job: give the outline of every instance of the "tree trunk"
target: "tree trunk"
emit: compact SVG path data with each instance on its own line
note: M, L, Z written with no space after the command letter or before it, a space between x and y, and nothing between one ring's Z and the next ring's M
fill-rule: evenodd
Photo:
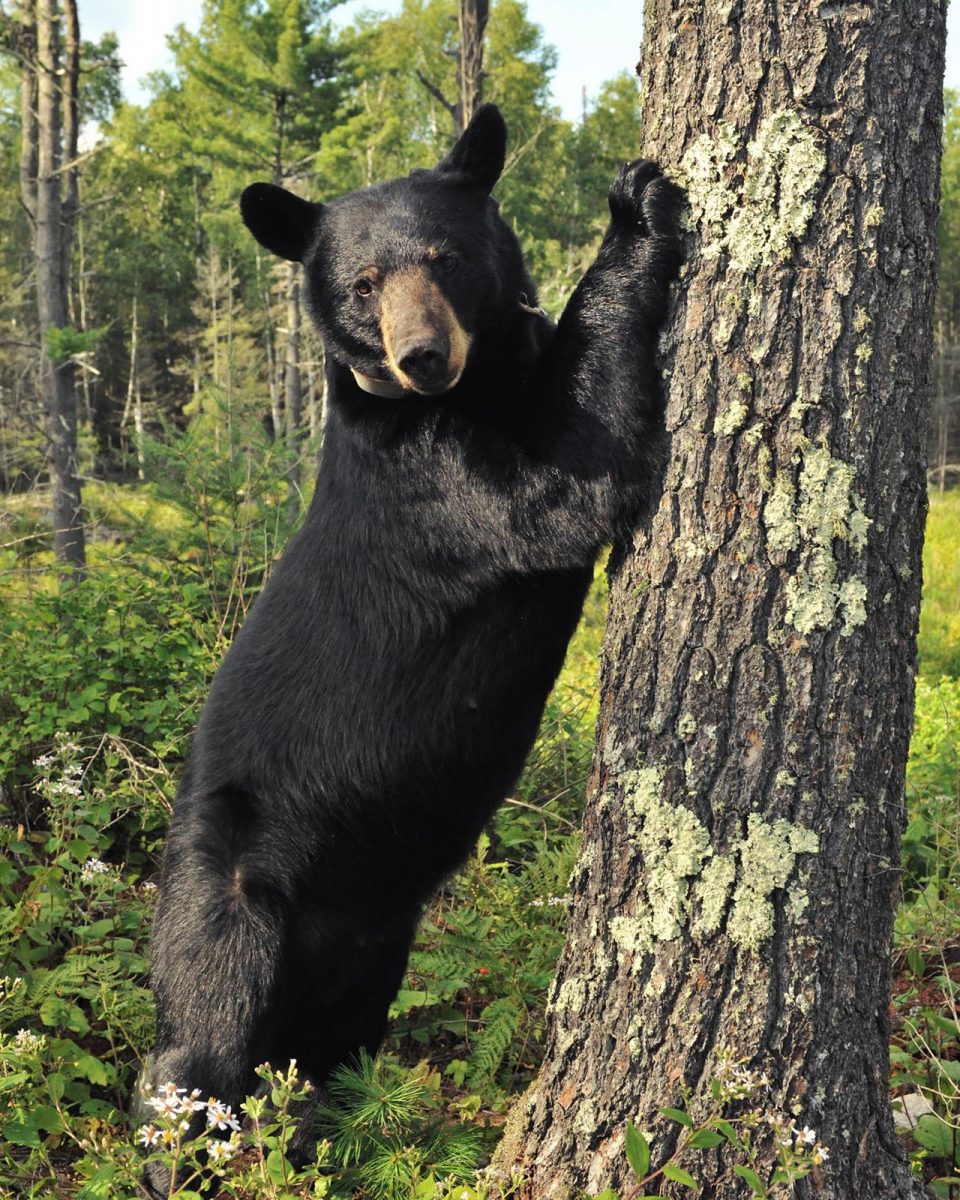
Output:
M662 500L648 527L617 560L603 661L598 742L567 942L552 995L546 1056L540 1075L512 1115L496 1169L522 1173L521 1197L562 1200L612 1187L634 1194L623 1142L627 1121L652 1134L654 1168L670 1153L673 1124L658 1114L688 1089L690 1112L701 1116L726 1053L769 1076L769 1086L750 1101L814 1129L830 1155L792 1194L834 1200L894 1200L925 1196L894 1136L888 1097L890 950L912 705L923 530L944 53L944 6L932 0L891 0L887 5L649 0L642 68L647 153L687 185L695 233L665 350L671 450ZM725 1148L687 1153L680 1163L701 1181L699 1193L668 1183L661 1194L731 1200L752 1194ZM769 1177L777 1142L768 1130L759 1161Z
M54 547L58 562L75 570L84 567L85 557L77 451L76 401L73 363L56 348L56 332L67 325L65 260L62 231L61 181L60 177L61 99L59 37L59 17L55 0L37 0L37 111L38 145L35 226L35 250L39 322L42 341L41 358L41 380L45 404L49 462L51 474Z
M466 129L475 112L482 102L484 73L483 68L483 56L485 31L489 16L489 0L460 0L459 11L459 47L457 67L458 100L455 109L454 122L458 134Z
M37 195L38 132L37 119L36 22L35 0L22 0L18 14L17 46L22 66L20 174L21 199L32 225L35 219Z
M300 445L302 410L300 303L299 263L288 264L286 316L286 354L284 380L284 391L287 427L288 478L290 484L289 507L294 515L300 508Z

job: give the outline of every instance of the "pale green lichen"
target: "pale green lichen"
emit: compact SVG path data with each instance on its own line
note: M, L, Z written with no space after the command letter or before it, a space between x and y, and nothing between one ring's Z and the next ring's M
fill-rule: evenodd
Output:
M748 817L748 837L739 845L740 868L727 927L728 934L735 943L749 950L755 950L774 933L773 892L786 886L799 853L817 853L820 841L812 830L793 825L782 819L769 823L754 813Z
M719 928L727 905L730 892L736 877L736 861L733 855L717 854L705 864L700 877L695 886L695 897L699 904L699 914L695 923L694 932L704 936L710 936Z
M689 903L689 879L698 875L704 862L711 852L709 833L693 812L685 807L667 804L660 797L662 774L656 767L637 771L631 797L634 809L641 822L637 837L644 861L647 897L646 928L644 932L651 942L669 940L678 936L686 920Z
M786 474L779 474L774 481L773 492L763 509L763 519L767 534L767 546L772 558L781 558L798 547L800 542L800 531L797 523L794 492L789 478Z
M775 778L775 782L774 786L777 788L789 788L795 786L797 780L787 770L779 770Z
M849 636L854 629L864 624L867 616L866 610L867 588L861 579L854 577L844 582L839 589L839 604L842 611L844 620L841 631L844 636Z
M736 382L738 387L741 391L748 392L751 390L753 381L752 376L746 372L741 372L736 377Z
M552 1009L559 1012L569 1011L575 1013L579 1013L583 1011L587 998L587 989L584 979L574 977L565 980L548 1006Z
M696 718L693 714L688 712L681 715L677 722L677 731L682 740L689 740L696 734L698 726Z
M882 222L884 214L884 206L877 204L868 209L864 218L864 227L870 229L878 227Z
M866 588L861 579L851 578L842 586L838 583L834 541L845 541L858 555L863 552L870 523L863 510L863 499L853 491L855 471L851 465L833 457L827 448L807 448L803 451L797 498L791 497L787 477L778 478L774 493L764 512L768 533L768 545L774 553L800 548L801 556L797 569L786 585L787 619L799 632L807 634L830 625L839 611L845 620L841 632L847 635L866 619ZM790 502L794 504L794 513L790 513Z
M716 420L715 425L717 432L723 436L731 436L743 426L749 411L747 405L740 401L733 401Z
M658 944L678 937L695 911L692 934L699 939L716 933L729 909L727 933L735 943L752 952L773 932L772 893L786 885L798 853L817 851L818 839L814 832L781 819L768 823L755 813L748 818L747 837L733 841L727 853L714 852L708 830L690 809L664 802L661 796L663 777L660 768L648 767L625 775L626 798L639 820L632 834L643 856L645 885L638 897L638 910L632 915L618 915L610 921L610 934L622 955L634 958L634 971L642 970L644 957ZM557 995L556 1007L565 1007L582 999L578 989ZM799 916L803 908L794 904L792 911ZM651 977L647 987L656 987Z
M719 124L714 138L703 135L690 146L681 163L681 182L686 186L694 218L702 223L705 256L714 257L726 250L733 268L747 273L789 258L792 242L803 237L814 210L813 196L827 161L814 133L795 112L783 110L771 114L759 125L756 138L747 145L747 160L741 183L732 178L732 165L740 147L736 131L728 123Z
M686 188L694 218L700 220L707 231L724 229L735 195L726 183L724 177L727 168L737 154L738 140L734 126L722 121L718 126L714 137L704 133L688 148L682 159L679 180ZM707 240L703 252L712 258L722 250L722 236L713 241Z

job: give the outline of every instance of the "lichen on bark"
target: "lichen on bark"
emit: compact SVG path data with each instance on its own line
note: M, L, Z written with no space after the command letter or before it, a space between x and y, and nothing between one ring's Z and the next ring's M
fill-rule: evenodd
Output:
M621 954L632 959L632 969L638 973L644 968L644 957L660 944L681 936L693 914L692 934L699 940L717 933L726 915L726 935L746 951L756 951L774 932L773 894L787 885L799 854L817 852L819 841L814 831L781 819L767 821L757 814L749 815L745 836L733 838L724 853L714 848L709 830L689 807L666 802L663 798L663 772L656 766L626 772L621 779L626 804L636 817L631 834L643 858L644 878L633 913L615 915L610 921L610 933ZM568 980L558 996L558 1006L569 1007L567 987L581 995L578 985Z
M789 257L793 243L804 235L814 211L814 196L827 162L814 130L805 124L797 112L781 109L761 121L755 138L746 145L746 164L738 163L741 144L739 134L731 124L720 122L713 137L705 134L694 141L682 158L680 176L687 189L693 217L701 225L704 257L711 258L726 250L732 267L747 274Z

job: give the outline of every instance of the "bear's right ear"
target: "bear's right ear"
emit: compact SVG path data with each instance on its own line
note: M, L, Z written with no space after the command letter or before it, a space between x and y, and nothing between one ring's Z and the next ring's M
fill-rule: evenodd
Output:
M482 188L486 192L490 192L502 172L505 160L507 135L506 125L496 105L487 102L478 108L469 124L453 147L438 165L437 170L442 175L451 175L470 185Z
M285 259L302 262L311 245L322 206L305 200L279 186L265 183L256 183L243 190L240 203L242 217L248 229L262 246Z

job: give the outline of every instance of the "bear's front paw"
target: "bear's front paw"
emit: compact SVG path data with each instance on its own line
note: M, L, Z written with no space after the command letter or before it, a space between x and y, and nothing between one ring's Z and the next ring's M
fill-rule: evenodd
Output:
M682 190L666 178L657 164L651 160L639 159L622 166L609 192L609 204L614 224L638 232L643 236L676 236L678 232L678 215L683 196Z

